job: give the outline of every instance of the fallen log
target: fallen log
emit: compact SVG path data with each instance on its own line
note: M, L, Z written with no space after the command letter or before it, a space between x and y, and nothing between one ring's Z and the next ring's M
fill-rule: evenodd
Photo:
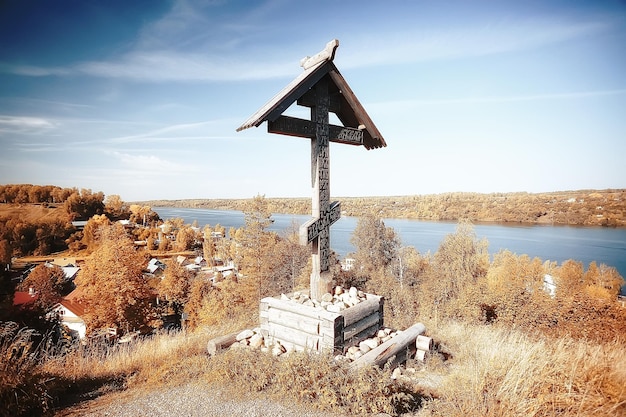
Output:
M383 366L389 361L393 365L406 361L410 355L414 353L416 349L415 345L417 337L421 334L425 332L426 328L422 323L416 323L396 336L364 354L349 365L350 369L360 369L369 366Z
M207 344L207 351L210 355L214 355L220 351L228 348L232 345L237 341L237 335L241 332L237 332L231 333L226 335L220 336L210 340Z

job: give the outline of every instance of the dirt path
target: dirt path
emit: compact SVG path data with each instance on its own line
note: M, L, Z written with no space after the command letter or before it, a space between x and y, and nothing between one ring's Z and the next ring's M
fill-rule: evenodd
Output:
M152 391L147 391L134 390L109 394L74 407L58 412L54 417L105 416L109 417L138 416L165 417L174 416L215 416L254 417L258 416L287 417L295 416L300 417L347 417L343 415L324 412L300 405L291 405L275 400L269 400L257 394L253 393L242 398L234 397L225 391L218 390L199 383L191 383L181 386L160 388Z

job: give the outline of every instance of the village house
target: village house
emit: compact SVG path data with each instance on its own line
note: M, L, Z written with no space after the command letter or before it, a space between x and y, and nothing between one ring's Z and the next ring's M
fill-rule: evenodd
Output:
M85 338L86 334L86 325L82 317L84 314L84 307L77 300L80 295L80 289L75 289L52 308L48 316L52 318L58 317L60 323L70 329L71 335L81 340Z

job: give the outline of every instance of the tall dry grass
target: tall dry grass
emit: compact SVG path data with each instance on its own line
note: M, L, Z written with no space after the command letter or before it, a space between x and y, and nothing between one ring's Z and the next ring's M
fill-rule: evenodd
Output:
M450 322L429 327L429 332L453 358L445 360L435 354L423 365L412 363L419 369L414 380L393 380L389 369L372 368L353 373L327 355L299 353L280 358L245 350L227 351L214 357L208 357L205 348L209 339L250 323L230 322L221 326L189 333L161 334L126 345L83 347L63 355L51 354L42 362L16 348L30 339L14 328L1 346L3 374L0 378L0 392L4 404L11 395L18 397L2 415L44 415L51 410L66 407L96 396L105 396L112 391L127 390L149 391L204 380L209 391L213 384L236 395L244 396L253 391L274 400L305 404L324 410L351 415L365 415L384 412L394 416L408 411L415 414L455 417L492 416L626 416L626 350L618 341L602 344L564 338L538 339L515 330ZM440 382L436 386L425 384L424 379ZM6 355L17 354L12 362L5 361Z
M622 341L602 344L564 338L535 340L518 331L484 326L469 326L458 323L448 323L436 330L447 342L455 357L447 367L448 371L439 390L440 397L431 405L434 414L451 417L496 416L626 416L626 349Z

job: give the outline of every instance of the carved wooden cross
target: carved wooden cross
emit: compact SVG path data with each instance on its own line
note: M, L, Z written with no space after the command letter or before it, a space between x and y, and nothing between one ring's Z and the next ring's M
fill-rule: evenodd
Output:
M320 300L324 294L331 291L332 281L330 270L330 226L340 218L340 202L330 202L330 176L329 141L354 145L363 145L368 149L383 147L386 143L350 88L332 62L338 43L336 39L327 44L325 49L312 58L306 57L300 64L306 71L295 80L237 129L239 131L252 126L258 126L264 121L268 121L268 132L311 139L311 174L313 191L312 206L312 219L300 227L300 243L305 244L312 243L311 298ZM296 100L299 105L311 108L311 121L281 115ZM351 125L356 127L337 126L329 124L329 112L334 112L344 125Z

